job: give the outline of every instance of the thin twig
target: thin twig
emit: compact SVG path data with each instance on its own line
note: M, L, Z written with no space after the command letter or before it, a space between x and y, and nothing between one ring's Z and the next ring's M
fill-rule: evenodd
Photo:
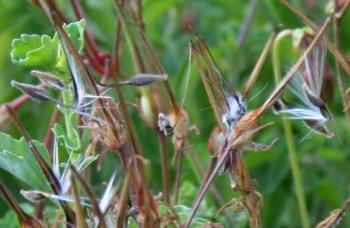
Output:
M336 60L335 65L335 71L339 88L340 94L341 94L342 102L344 107L344 111L348 121L348 124L350 124L350 113L348 108L346 108L348 105L346 101L345 83L343 79L343 74L342 76L340 69L339 64ZM338 49L340 44L339 43L339 17L335 16L335 14L337 14L339 8L338 5L337 0L333 0L335 8L334 6L334 11L332 19L333 19L333 39L335 47ZM350 131L350 128L348 128L349 129Z
M248 80L243 90L243 94L242 92L243 97L247 98L250 92L250 91L254 84L260 72L262 67L271 48L274 40L275 38L275 33L271 33L260 56L251 74L250 75Z
M159 137L161 152L162 172L162 179L163 187L164 201L168 204L170 205L170 198L169 179L169 170L168 153L168 149L165 135L164 135L161 133L159 133Z
M10 106L6 106L6 108L25 140L33 154L41 169L49 183L53 191L58 196L61 192L61 186L59 181L55 175L53 171L48 165L44 159L41 155L38 149L33 142L30 136L19 119L17 115L12 109ZM65 202L61 201L59 201L59 202L65 213L68 222L72 224L74 224L75 219L74 217L74 213Z
M258 119L270 108L271 108L280 97L284 90L287 86L290 81L303 63L304 63L304 59L307 57L314 47L319 41L323 36L324 33L332 21L328 18L324 23L320 30L318 30L317 35L316 33L315 37L306 50L303 54L291 68L275 88L274 90L269 97L261 107L257 110L257 114L256 118Z
M283 92L286 87L288 83L292 78L303 62L305 57L309 54L316 44L321 38L326 29L330 25L330 20L326 20L326 21L309 46L302 56L297 61L286 75L280 82L270 96L265 102L262 106L244 115L238 123L235 130L230 133L226 138L231 142L239 143L241 139L242 140L250 138L255 131L250 131L251 128L257 124L257 122L263 115L279 98ZM205 177L200 188L200 190L194 203L189 217L185 224L185 228L189 227L189 226L199 207L199 206L203 199L205 194L219 170L226 160L230 152L234 152L235 148L231 148L231 145L224 148L219 151L224 151L221 156L217 162L214 161L215 157L212 158L211 167L207 172ZM213 163L215 167L213 169ZM241 135L242 139L239 138Z
M116 220L116 226L117 228L121 228L124 227L125 220L127 207L128 206L127 202L129 197L128 196L128 190L131 179L131 166L129 165L126 169L126 174L120 196L118 204Z
M237 41L237 45L238 47L242 47L246 39L248 33L251 26L252 21L255 14L258 2L258 0L250 0L248 9L246 15L242 24L241 30L238 36Z
M98 202L94 193L91 187L88 183L78 172L73 165L72 167L71 165L70 169L76 178L78 179L89 198L91 202L92 208L93 208L95 212L99 222L98 227L105 228L107 228L107 226L102 212L98 204Z
M10 190L0 181L0 193L3 197L6 202L16 214L17 215L22 227L28 227L39 228L43 228L43 227L37 220L26 213L21 209L15 198L12 194Z
M157 55L154 51L150 44L146 38L143 32L140 33L140 34L146 49L146 53L149 57L149 58L157 69L159 74L166 74L165 70L164 69L160 63L159 59ZM163 84L168 95L173 108L176 114L177 113L180 111L180 110L176 102L175 96L172 90L168 81L169 80L165 80L164 79Z
M177 205L179 196L179 192L181 179L183 168L182 170L183 164L183 155L184 151L182 149L181 151L177 151L176 166L176 173L175 182L174 199L174 205Z
M217 162L212 162L211 168L212 166L213 168L214 169L210 169L210 173L208 172L207 171L207 176L202 183L202 186L200 187L200 191L195 200L193 206L192 204L192 209L190 214L185 224L184 223L184 228L188 228L192 222L193 219L205 195L213 181L218 172L222 166L226 161L230 152L232 152L230 148L231 147L227 147L224 152L220 158Z
M50 153L50 155L52 155L51 151L52 142L54 135L52 129L57 122L60 116L60 112L58 108L56 106L55 108L51 118L48 129L47 130L46 135L44 141L44 143L46 147Z
M329 50L334 56L339 63L340 65L347 73L350 77L350 65L347 60L346 58L336 47L326 36L322 37L323 41L326 43L327 47ZM280 1L301 19L305 24L309 26L316 32L320 30L319 26L318 26L310 20L303 14L298 10L291 5L288 1L284 0L280 0ZM349 6L350 1L347 1L340 12L337 16L341 18L341 17ZM329 20L329 19L330 18L326 19Z
M77 185L76 180L74 176L72 176L71 179L72 188L72 192L74 200L76 210L76 214L77 228L87 228L88 226L86 223L82 206L80 200L81 202L79 191Z
M196 153L195 154L192 150L188 150L186 154L187 155L191 158L189 159L192 160L195 167L196 172L200 172L196 175L198 176L197 178L201 181L205 175L205 169L202 163ZM221 206L225 204L225 202L220 193L217 187L216 187L214 183L209 189L209 191L211 194L214 200L214 202L218 208L223 207ZM231 226L234 226L235 222L231 214L228 209L223 209L223 212L226 218L229 222Z

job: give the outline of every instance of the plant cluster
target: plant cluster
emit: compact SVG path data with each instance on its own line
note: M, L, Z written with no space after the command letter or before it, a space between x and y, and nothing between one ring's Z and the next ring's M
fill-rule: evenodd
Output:
M115 31L112 51L104 51L98 44L100 38L96 35L81 1L73 0L65 3L49 0L32 0L32 4L44 14L53 29L51 35L23 34L11 42L11 61L31 73L30 80L13 79L10 84L24 94L0 106L0 124L5 125L10 121L16 126L22 137L18 140L7 133L0 133L0 167L23 183L20 193L28 203L20 203L6 181L0 180L0 194L17 217L21 227L223 227L242 226L263 227L264 194L259 192L259 185L245 160L246 156L256 156L266 153L274 147L277 139L286 141L290 165L302 227L310 226L295 139L292 126L297 120L305 125L302 143L317 133L324 140L337 137L336 127L330 126L333 118L331 108L326 104L332 96L336 76L348 127L350 125L349 94L346 90L342 72L350 75L350 62L339 49L339 25L345 14L350 1L329 1L327 17L320 27L285 0L278 3L299 18L308 27L271 30L259 57L241 90L237 86L233 87L221 70L215 56L200 35L196 34L194 19L189 15L184 22L183 30L190 31L191 35L188 46L182 46L190 51L182 81L184 92L179 98L172 83L173 78L167 71L147 36L147 24L143 18L143 6L141 1L116 1L111 4L115 13ZM202 129L195 125L186 103L189 96L197 96L189 89L194 77L200 79L206 99L214 113L215 125L209 138L199 136ZM33 140L28 131L36 126L23 123L17 112L26 104L36 102L41 106L54 105L44 141ZM275 85L269 94L262 90L258 103L253 105L249 103L269 54L271 54ZM260 142L257 136L273 130L276 124L262 119L272 110L276 116L282 116L283 137L276 135L266 144ZM331 227L341 223L350 201L343 198L344 204L318 223L317 227ZM296 52L293 64L284 76L281 69L282 53L286 40L291 41L290 50ZM200 155L193 149L198 137L207 144L209 153ZM237 42L244 42L252 15L247 15L243 31ZM93 178L107 171L107 181L97 186ZM105 169L111 154L117 155L119 161ZM188 179L188 173L198 178L200 187L196 188ZM222 175L230 181L218 186L213 179ZM336 72L333 76L328 58L334 56ZM236 193L228 201L223 193L224 188ZM160 177L161 189L158 193L152 179ZM158 149L143 145L146 140L159 144ZM206 197L209 193L214 200L214 206L209 206ZM327 31L332 27L333 37L329 39ZM200 160L203 156L209 161L208 166ZM72 16L61 7L70 7ZM251 1L252 13L256 5L256 1ZM35 208L35 213L30 212L24 207ZM210 217L204 213L213 210Z

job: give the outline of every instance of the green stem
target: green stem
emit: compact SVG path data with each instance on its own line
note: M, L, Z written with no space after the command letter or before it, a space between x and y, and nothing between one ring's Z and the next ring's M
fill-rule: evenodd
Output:
M73 124L72 122L75 115L71 115L71 112L70 112L63 108L63 110L60 110L63 112L64 116L65 123L67 135L70 139L73 137L74 137L73 128ZM69 93L67 92L62 92L63 103L66 105L71 105L71 98Z
M67 109L62 107L60 110L63 114L65 123L67 137L68 137L70 141L74 142L78 142L76 140L81 140L76 136L77 128L77 114ZM62 94L63 103L68 106L73 104L73 101L71 96L71 92L67 91L68 92L63 91ZM72 152L77 152L79 148L77 149L70 149L66 148L69 154L73 153L71 158L73 163L74 164L77 159L79 155L79 154ZM80 142L77 144L80 145Z
M292 128L289 120L283 117L282 120L288 150L290 166L291 166L292 174L295 186L296 195L303 228L310 228L310 222L307 210L304 192L300 167L299 165L297 152L294 141ZM274 75L276 83L280 81L282 77L280 64L279 53L280 46L283 39L290 36L293 30L285 30L280 32L277 36L273 45L272 54L272 58L274 71Z

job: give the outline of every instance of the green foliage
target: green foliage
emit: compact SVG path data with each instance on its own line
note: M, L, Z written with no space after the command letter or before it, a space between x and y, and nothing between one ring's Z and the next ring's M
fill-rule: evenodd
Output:
M47 35L43 35L41 36L36 34L32 35L22 34L19 39L14 39L12 43L12 48L11 57L14 62L22 66L32 68L36 67L52 69L55 65L57 61L58 57L58 52L57 54L58 47L58 43L57 36L52 38Z
M32 34L34 35L22 34L20 37L13 40L11 45L12 49L10 54L13 62L21 66L31 68L38 68L43 69L54 72L58 70L58 72L66 67L65 65L61 66L62 55L64 55L57 33L55 33L53 37L46 35L42 35ZM84 46L84 31L86 24L85 20L83 18L82 20L63 26L69 37L78 51L82 50Z
M81 144L80 137L78 133L75 129L72 129L73 135L69 137L68 136L65 131L61 125L56 123L53 128L52 130L56 137L59 143L64 146L64 148L68 151L77 151L81 148Z
M44 191L49 189L48 184L42 172L29 147L26 143L24 139L17 140L13 138L9 135L0 132L0 167L19 179L25 183L32 188L37 189ZM36 141L34 141L34 145L36 145L39 151L48 164L50 161L48 152L43 144Z

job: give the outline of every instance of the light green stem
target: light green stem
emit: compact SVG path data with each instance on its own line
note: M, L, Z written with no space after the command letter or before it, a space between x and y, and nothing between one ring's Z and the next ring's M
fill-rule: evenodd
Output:
M71 115L71 112L64 109L64 110L61 111L64 113L64 117L66 129L67 135L70 139L73 137L74 137L73 128L74 124L73 123L74 119L73 119L75 115ZM71 98L69 93L67 92L62 92L63 103L66 105L71 105Z
M292 128L289 120L285 118L282 118L282 121L285 134L285 138L286 138L290 164L294 181L297 200L303 228L310 228L310 222L307 210L304 192L301 173L300 168L298 161L297 151L295 145ZM274 75L276 83L280 81L282 77L279 56L279 52L281 41L285 38L290 36L293 30L284 30L278 34L273 45L272 54L273 67L274 71Z

